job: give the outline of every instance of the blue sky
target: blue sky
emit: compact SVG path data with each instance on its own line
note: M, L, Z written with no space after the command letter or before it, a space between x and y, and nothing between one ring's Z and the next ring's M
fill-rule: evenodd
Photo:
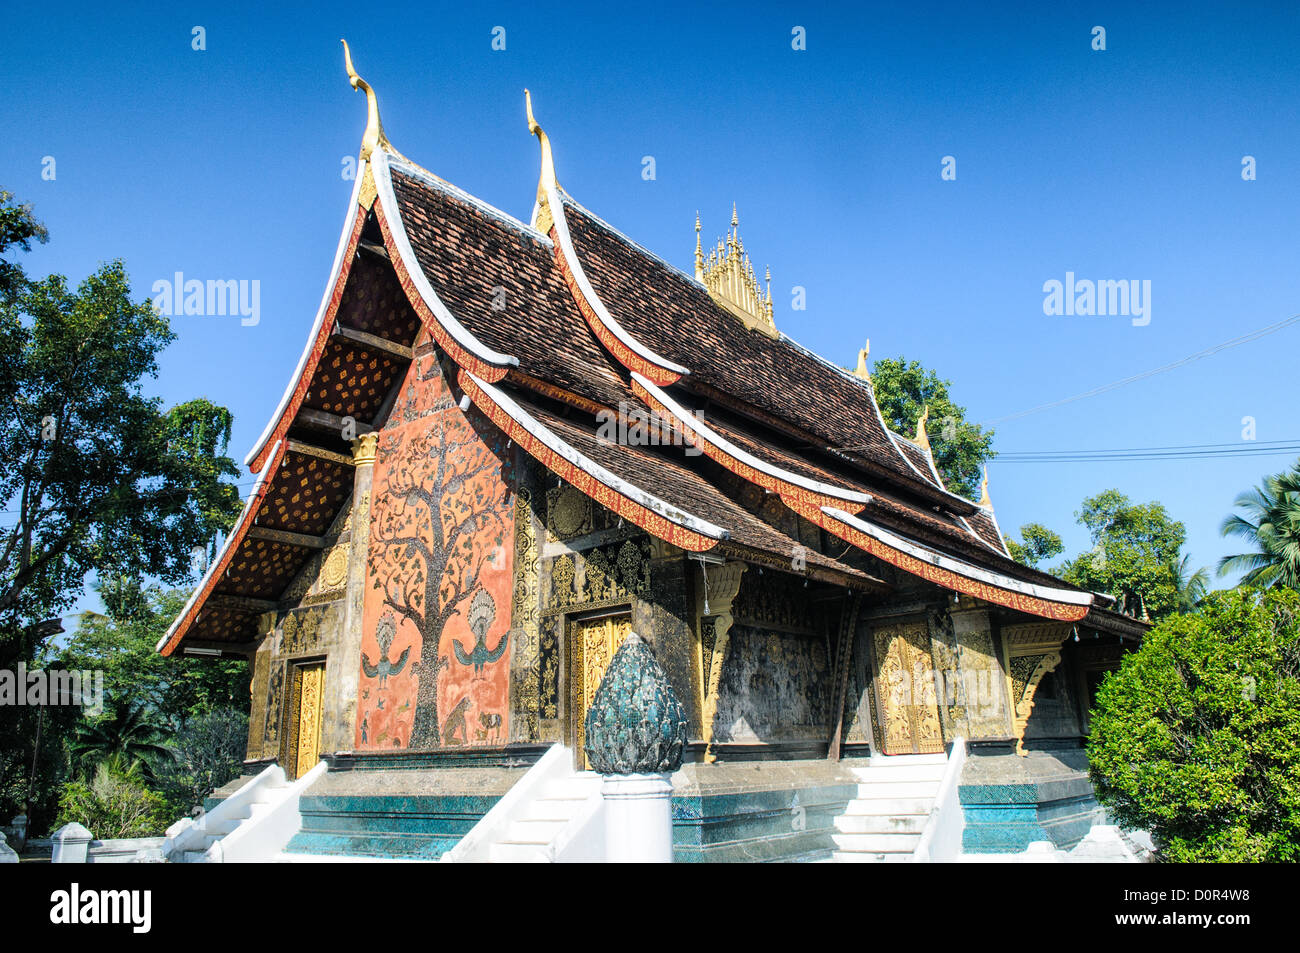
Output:
M30 273L83 277L105 259L124 258L140 298L170 275L261 281L261 323L243 328L237 317L177 317L156 390L169 403L202 395L232 408L236 421L231 454L240 460L265 425L295 365L322 293L351 188L340 170L359 145L366 106L344 75L339 37L349 38L358 70L377 89L386 130L398 150L475 195L524 219L532 207L539 153L523 119L525 85L554 144L559 181L579 201L682 268L691 269L697 208L706 240L723 232L734 200L754 262L772 267L778 327L818 353L851 366L865 337L875 358L904 355L939 370L974 421L992 420L1146 370L1300 311L1300 55L1300 7L1294 4L1049 4L731 5L337 4L298 7L183 4L120 9L76 4L10 6L0 47L8 76L0 184L35 206L52 239L24 259ZM1234 443L1251 415L1260 441L1298 438L1293 371L1300 327L1120 389L998 425L996 447L1005 452ZM1060 531L1071 554L1088 545L1073 516L1082 498L1113 486L1139 500L1160 499L1186 525L1194 564L1209 565L1234 547L1216 532L1235 495L1292 461L1282 456L1151 463L992 464L991 491L1004 531L1036 519ZM1151 323L1140 328L1123 316L1044 316L1044 281L1077 277L1151 281ZM791 311L791 287L807 288L807 311ZM940 179L942 156L956 158L956 180ZM1242 181L1244 155L1256 157L1257 180ZM805 27L807 50L791 50L793 27ZM1106 27L1106 51L1091 49L1095 25ZM205 27L206 50L191 49L193 26ZM505 26L506 50L492 50L493 27ZM645 155L655 157L656 179L641 178ZM44 157L55 158L56 179L41 179Z

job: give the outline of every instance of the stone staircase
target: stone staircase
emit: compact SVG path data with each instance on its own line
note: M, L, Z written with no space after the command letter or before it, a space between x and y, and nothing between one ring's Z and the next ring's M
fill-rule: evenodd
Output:
M848 804L845 813L835 818L836 832L831 836L837 848L833 853L833 861L842 863L911 862L929 821L948 763L945 754L877 756L852 769L858 780L857 797Z
M168 828L162 849L165 859L175 863L265 862L276 856L300 825L298 802L301 795L327 768L322 762L297 781L288 781L279 766L270 766L198 818L185 818Z
M505 836L490 845L489 860L495 863L537 862L555 862L566 846L571 826L581 822L600 801L601 778L592 772L581 772L567 778L547 782L538 796L524 804L517 819L511 820L506 828Z
M602 780L594 772L574 770L574 752L560 743L551 748L454 848L441 858L443 862L481 862L504 863L598 861L604 858Z

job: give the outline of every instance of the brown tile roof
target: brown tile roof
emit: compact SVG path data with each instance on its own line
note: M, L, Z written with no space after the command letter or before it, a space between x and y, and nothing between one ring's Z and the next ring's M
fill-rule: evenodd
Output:
M783 419L840 448L862 448L854 453L908 481L918 480L892 444L876 412L867 385L783 337L775 339L744 327L735 317L715 303L705 288L634 244L571 200L565 202L565 213L576 252L598 297L623 328L653 351L691 371L687 386L705 385Z

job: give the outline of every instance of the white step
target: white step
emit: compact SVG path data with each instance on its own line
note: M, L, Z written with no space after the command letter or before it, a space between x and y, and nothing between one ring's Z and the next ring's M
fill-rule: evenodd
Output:
M901 755L879 755L867 759L867 764L871 767L888 767L906 764L910 765L927 764L933 765L935 764L946 765L948 756L944 753L931 753L929 754Z
M549 819L560 819L567 820L573 818L587 802L588 798L541 798L523 805L520 820Z
M833 861L837 863L904 863L911 862L912 858L911 852L902 853L882 852L878 853L846 851L837 850L832 853Z
M938 794L938 781L872 781L858 783L858 799L901 798L924 798L933 799Z
M494 863L549 863L550 857L545 843L502 841L490 845L490 861Z
M569 821L564 818L546 819L529 818L509 822L506 840L512 842L535 843L547 844L565 828Z
M869 833L836 833L831 835L834 843L841 851L880 852L896 852L910 854L920 842L921 834Z
M591 774L581 774L576 776L559 779L548 782L543 789L542 796L547 799L584 799L599 791L600 782L598 776Z
M937 783L941 781L946 768L945 764L917 764L907 763L894 766L863 768L857 768L853 771L860 783L874 783L880 781L898 782L911 781L929 781Z
M846 814L835 818L834 825L837 831L848 834L921 834L928 819L929 814L877 815L858 815Z
M932 806L934 798L930 797L902 798L874 797L858 798L849 802L845 813L851 815L898 815L928 814Z

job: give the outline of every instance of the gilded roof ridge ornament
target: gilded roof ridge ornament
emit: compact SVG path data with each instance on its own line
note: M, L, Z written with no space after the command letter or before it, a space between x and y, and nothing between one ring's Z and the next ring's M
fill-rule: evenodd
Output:
M353 64L348 43L345 39L341 39L345 56L345 67L352 87L365 93L367 101L367 124L361 143L360 156L361 160L368 160L376 148L380 148L389 153L403 159L407 158L396 150L385 135L379 113L376 94L373 89L356 71Z
M773 303L770 288L770 267L766 270L767 292L760 291L752 262L739 235L737 207L733 202L733 213L725 240L720 238L707 257L703 255L699 240L700 227L697 214L696 276L705 286L714 300L737 317L749 328L776 337L777 333L773 318Z
M870 381L870 370L868 365L870 344L869 339L865 339L863 348L859 351L857 367L854 371L854 375L866 381Z
M926 429L926 425L928 421L930 409L927 403L924 407L923 412L917 423L916 433L913 442L924 449L927 453L931 451L930 441Z
M989 480L988 475L988 469L986 465L983 469L983 475L981 485L981 496L978 505L985 509L992 510L992 505L988 487Z
M537 188L536 205L532 224L542 232L549 233L553 224L547 192L552 189L559 190L559 185L555 173L552 148L547 135L535 118L532 107L530 91L525 87L525 97L526 113L529 132L538 138L541 150L541 166Z

